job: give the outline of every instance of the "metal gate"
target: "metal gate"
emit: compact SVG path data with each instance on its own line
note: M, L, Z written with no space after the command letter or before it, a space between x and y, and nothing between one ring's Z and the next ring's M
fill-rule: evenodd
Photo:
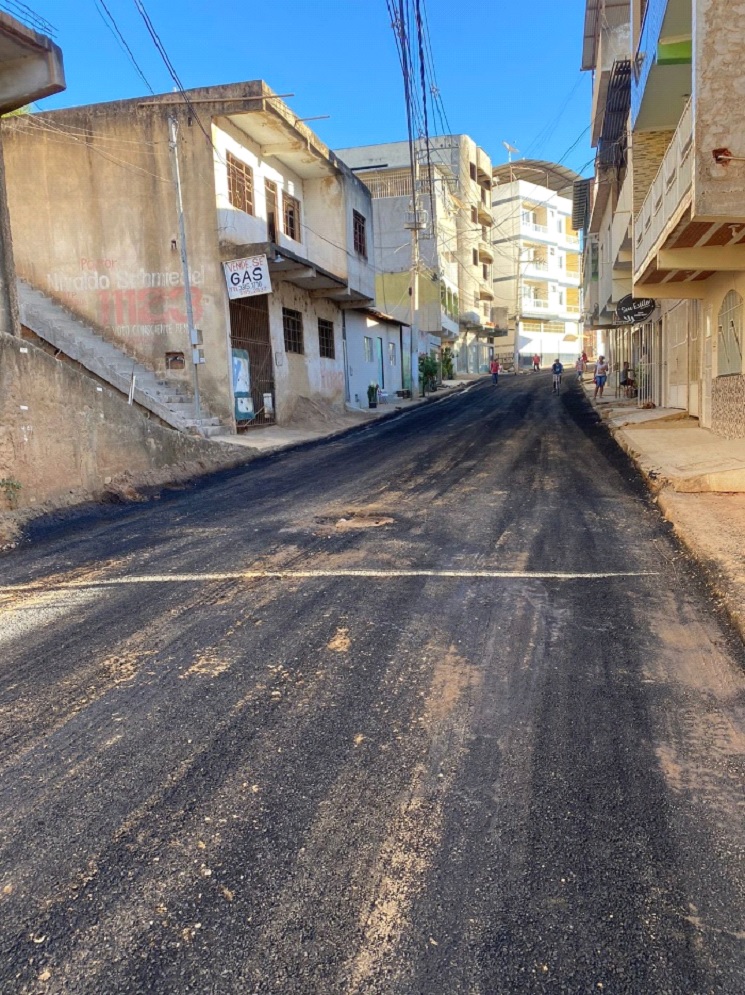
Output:
M230 300L231 348L244 350L248 353L249 361L250 391L253 404L254 417L248 421L239 421L236 428L240 431L248 428L275 423L275 389L269 321L268 299L266 295Z

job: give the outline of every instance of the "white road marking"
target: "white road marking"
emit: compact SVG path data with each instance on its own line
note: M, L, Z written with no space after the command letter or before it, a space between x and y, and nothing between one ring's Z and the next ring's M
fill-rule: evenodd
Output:
M61 603L58 594L63 585L59 585L56 589L45 589L41 597L37 597L29 604L19 603L6 608L0 606L0 646L27 635L37 628L52 624L76 609L94 600L100 595L94 590L80 590L66 597ZM32 587L3 588L4 592L19 592L39 590ZM80 584L81 588L89 585Z
M81 579L58 582L45 581L42 588L46 591L152 584L206 583L230 581L245 581L267 579L291 580L318 579L402 579L418 577L440 579L531 580L554 580L563 581L586 580L602 580L618 578L634 578L658 576L658 572L644 571L565 572L559 571L518 571L479 569L372 569L251 570L199 573L147 574L90 580ZM41 586L38 582L32 585L12 585L0 586L0 594L10 594L39 590Z

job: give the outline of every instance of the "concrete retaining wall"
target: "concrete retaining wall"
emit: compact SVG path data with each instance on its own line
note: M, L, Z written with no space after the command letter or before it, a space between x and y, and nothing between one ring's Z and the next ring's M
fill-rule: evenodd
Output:
M15 502L19 508L50 502L64 504L102 493L110 479L125 472L133 481L156 469L194 464L195 472L242 461L247 456L230 447L186 436L147 419L115 392L18 337L2 334L0 338L0 478L17 482ZM8 504L5 488L0 488L0 507Z

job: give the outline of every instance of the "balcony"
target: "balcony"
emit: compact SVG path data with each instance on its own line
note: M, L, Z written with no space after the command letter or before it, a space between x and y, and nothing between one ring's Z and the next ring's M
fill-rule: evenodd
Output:
M478 259L483 263L493 263L494 259L494 254L492 246L487 242L479 239L478 248Z
M552 310L549 300L540 298L522 297L522 314L549 314Z
M477 206L477 210L478 222L483 226L491 228L493 221L490 209L490 196L487 198L489 202L488 204L482 199ZM482 191L482 193L486 193L486 191Z
M636 68L631 82L631 119L634 130L672 130L681 117L687 96L691 91L692 55L692 0L648 0L637 52L634 60Z

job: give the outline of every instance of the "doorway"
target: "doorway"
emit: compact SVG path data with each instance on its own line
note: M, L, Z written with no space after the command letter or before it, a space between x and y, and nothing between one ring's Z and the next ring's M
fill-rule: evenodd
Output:
M275 389L267 294L230 301L230 329L231 347L234 363L237 356L243 374L248 376L247 390L241 392L249 395L240 412L236 404L236 417L238 431L275 422Z

